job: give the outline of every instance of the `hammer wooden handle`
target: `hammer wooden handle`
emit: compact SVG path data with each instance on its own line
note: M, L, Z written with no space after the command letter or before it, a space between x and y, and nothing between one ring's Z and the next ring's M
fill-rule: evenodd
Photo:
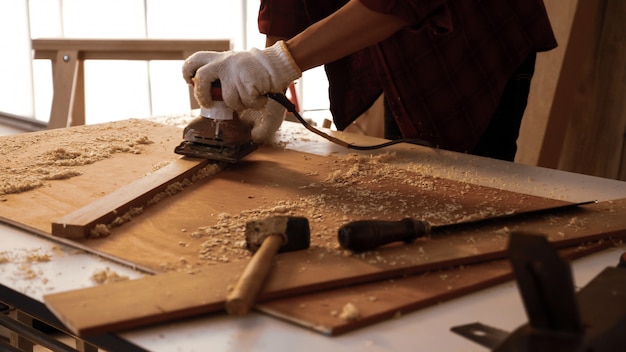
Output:
M230 314L243 315L247 314L249 310L254 303L255 299L267 276L272 266L276 254L283 243L283 237L280 235L269 235L263 241L260 247L254 254L241 275L236 285L227 297L226 302L226 311Z

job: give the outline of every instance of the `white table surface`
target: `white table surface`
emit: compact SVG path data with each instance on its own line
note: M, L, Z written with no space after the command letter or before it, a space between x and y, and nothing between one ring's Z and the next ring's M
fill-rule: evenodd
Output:
M451 332L450 327L477 321L510 331L526 322L525 312L514 282L509 282L390 320L335 337L330 337L254 312L245 317L232 317L225 314L217 314L119 333L118 336L151 351L351 351L485 351L486 349ZM626 182L612 180L472 156L427 148L410 146L411 163L426 166L432 175L477 184L545 197L575 202L591 200L601 201L626 198ZM42 295L95 285L89 280L96 271L108 268L131 278L142 277L144 273L93 255L77 251L66 246L9 226L0 225L0 255L10 256L9 262L0 264L0 285L16 291L27 299L42 302ZM287 148L323 155L354 152L331 144L292 123L285 123L278 134ZM573 267L576 286L583 286L606 266L614 266L622 252L626 250L623 246L611 248L575 261ZM335 136L363 144L381 141L335 132ZM50 261L28 262L28 254L52 254ZM408 154L399 150L403 157Z

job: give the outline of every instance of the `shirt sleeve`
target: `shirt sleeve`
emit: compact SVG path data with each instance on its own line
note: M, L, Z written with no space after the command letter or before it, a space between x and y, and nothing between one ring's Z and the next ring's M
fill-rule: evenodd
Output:
M363 5L376 12L393 15L404 20L417 30L426 27L439 34L447 33L453 30L452 20L447 5L447 0L359 0Z
M285 0L261 0L258 18L258 25L260 33L270 36L275 36L285 38L290 38L301 32L310 24L306 14L306 10L301 1Z

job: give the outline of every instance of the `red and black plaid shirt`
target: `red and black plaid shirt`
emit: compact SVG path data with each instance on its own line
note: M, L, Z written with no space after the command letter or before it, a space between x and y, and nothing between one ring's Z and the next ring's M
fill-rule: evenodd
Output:
M343 129L369 108L376 98L383 92L404 138L418 138L427 140L440 148L465 152L473 149L485 130L494 113L505 85L512 74L531 53L549 50L557 46L542 0L359 0L366 6L373 10L398 16L412 24L381 43L325 65L330 86L329 93L334 122L339 129ZM313 23L327 16L345 4L347 0L261 0L259 19L260 33L287 38L294 36Z

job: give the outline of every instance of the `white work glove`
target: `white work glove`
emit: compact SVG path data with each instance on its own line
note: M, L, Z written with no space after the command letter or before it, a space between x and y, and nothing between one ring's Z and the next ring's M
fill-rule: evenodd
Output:
M249 51L235 52L219 52L203 51L195 53L186 60L183 66L183 75L188 84L194 85L194 95L200 106L208 108L213 104L210 92L211 83L219 79L221 83L222 95L227 106L237 111L242 111L249 108L258 109L264 107L267 101L266 93L283 93L291 82L301 76L302 72L295 62L283 41L278 41L272 46L262 50L254 48Z
M281 125L284 119L286 110L281 104L269 98L265 107L261 109L246 109L241 113L240 118L247 123L252 124L251 137L254 142L258 144L263 144L271 142L275 133Z

